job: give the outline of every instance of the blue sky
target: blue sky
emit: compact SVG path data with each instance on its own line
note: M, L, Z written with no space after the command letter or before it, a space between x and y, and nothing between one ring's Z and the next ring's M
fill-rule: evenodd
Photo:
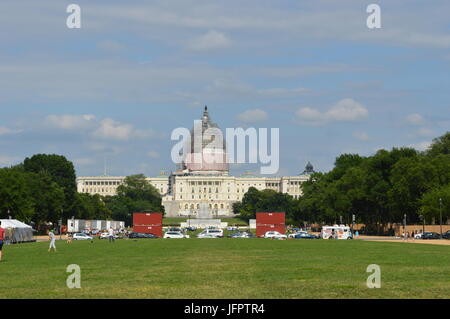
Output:
M395 1L323 0L299 1L227 0L123 1L63 0L17 1L3 0L0 4L0 166L8 166L36 153L56 153L65 155L75 163L78 175L101 175L105 157L110 175L142 173L152 177L175 168L170 158L170 151L175 142L170 140L170 132L177 127L191 127L207 103L212 119L222 127L280 127L280 175L295 175L302 172L307 161L311 161L317 170L326 171L332 168L336 156L343 153L373 154L377 149L404 145L424 150L432 139L445 133L450 128L450 2L442 0L430 1L399 0ZM381 6L382 28L371 30L366 27L366 6L375 2ZM81 8L82 29L66 28L66 6L76 2ZM242 165L233 168L234 175L257 166Z

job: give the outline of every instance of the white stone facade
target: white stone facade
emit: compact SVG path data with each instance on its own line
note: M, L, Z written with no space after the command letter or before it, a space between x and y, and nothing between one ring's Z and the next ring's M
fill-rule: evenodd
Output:
M160 192L165 209L166 216L174 217L183 216L197 216L201 202L207 202L212 213L217 216L229 216L233 215L232 207L233 203L241 201L250 187L254 187L259 190L270 189L279 192L288 194L298 199L302 194L301 184L308 179L310 174L314 172L312 165L308 163L303 174L297 176L275 177L260 177L247 174L239 177L229 176L228 164L210 164L204 161L204 155L227 158L226 143L218 144L211 148L210 144L212 137L206 132L210 129L220 130L217 125L211 121L206 105L205 107L199 129L190 131L194 134L193 141L199 138L201 148L195 149L193 142L184 158L189 160L195 154L200 155L202 162L194 164L184 161L177 171L169 176L150 177L146 179ZM117 187L124 182L125 177L98 176L100 177L78 177L77 182L78 192L107 196L116 195Z
M162 201L166 211L166 216L176 217L181 216L195 216L199 208L201 202L207 201L214 214L221 216L229 216L233 215L232 208L233 203L240 201L251 186L259 190L269 189L288 194L298 199L302 194L301 184L308 179L309 175L290 176L282 177L266 177L244 176L237 177L231 176L172 176L172 185L170 185L170 176L150 177L146 179L162 194ZM116 188L123 183L125 178L124 176L97 176L95 177L78 177L77 182L78 192L108 196L116 195Z

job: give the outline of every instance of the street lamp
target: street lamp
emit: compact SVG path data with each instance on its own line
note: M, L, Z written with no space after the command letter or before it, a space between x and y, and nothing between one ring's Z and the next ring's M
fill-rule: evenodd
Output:
M403 231L404 235L404 239L408 239L406 237L406 216L408 215L404 214L404 227Z
M63 213L63 209L61 209L61 217L59 221L59 226L60 240L62 239L62 229Z
M439 198L440 208L440 236L442 240L442 198Z
M426 232L425 231L425 219L424 215L420 215L421 220L422 218L423 224L423 229L422 233Z

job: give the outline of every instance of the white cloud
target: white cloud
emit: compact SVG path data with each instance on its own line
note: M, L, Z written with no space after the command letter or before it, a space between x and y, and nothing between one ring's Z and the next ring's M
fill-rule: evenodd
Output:
M340 101L335 105L328 111L326 112L326 116L328 120L337 121L356 121L367 117L368 113L367 109L361 104L357 102L350 98L347 98Z
M362 120L368 116L368 110L361 104L357 102L350 98L346 98L338 102L328 110L325 112L321 112L318 110L308 107L301 108L297 110L296 115L297 119L300 123L313 125L327 123L325 122L343 121L350 122Z
M302 122L308 122L312 124L315 123L319 123L324 121L324 114L323 114L317 110L309 107L305 107L298 110L297 109L296 115L299 121Z
M133 133L134 129L132 125L128 124L122 124L110 118L106 118L101 121L100 126L97 130L92 133L92 136L105 139L124 140L128 140Z
M413 113L406 116L406 120L408 124L413 125L421 125L425 124L425 120L423 116L417 113Z
M417 136L426 137L431 137L436 135L436 133L431 129L423 127L424 128L420 128L417 133L419 135Z
M251 109L243 112L237 115L237 120L238 120L245 123L251 123L263 121L268 119L268 114L264 110L258 109Z
M431 143L431 141L424 141L417 143L408 145L408 147L410 147L420 151L424 151L428 149L430 147Z
M14 134L22 132L22 130L18 129L11 129L7 127L1 126L0 127L0 135Z
M8 156L0 155L0 165L5 166L9 166L17 164L22 160L21 158L12 156Z
M219 49L223 49L231 46L232 42L224 33L213 30L210 30L205 34L195 38L188 42L188 49L195 51L203 51Z
M129 140L131 138L149 138L162 137L164 134L151 130L143 130L134 128L132 124L121 123L110 118L105 118L100 122L100 126L93 132L92 131L92 136L103 139L107 139L123 141Z
M366 141L370 139L367 133L362 131L360 132L355 132L353 133L353 137L357 139L362 141Z
M48 115L45 119L45 123L52 127L69 130L78 130L90 128L95 124L95 116L90 114L80 115L71 115L67 114L65 115Z

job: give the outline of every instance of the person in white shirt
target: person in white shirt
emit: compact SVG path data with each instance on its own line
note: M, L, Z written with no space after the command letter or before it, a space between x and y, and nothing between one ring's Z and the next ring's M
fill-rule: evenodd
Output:
M114 240L114 231L112 227L111 226L108 232L109 234L109 242L114 242L115 238Z
M52 248L53 248L56 253L56 249L55 242L56 238L54 233L51 229L49 233L50 243L48 251L50 252Z

